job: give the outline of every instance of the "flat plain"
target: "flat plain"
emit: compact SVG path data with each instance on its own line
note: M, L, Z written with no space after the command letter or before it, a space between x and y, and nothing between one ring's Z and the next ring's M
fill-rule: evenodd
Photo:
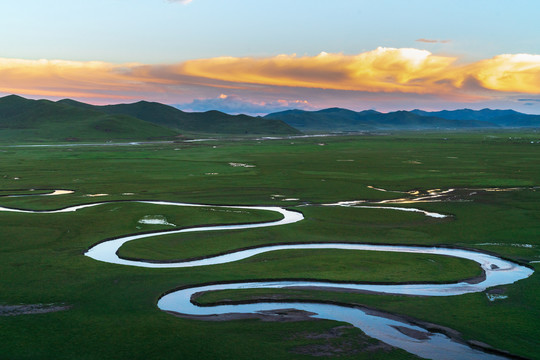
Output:
M343 242L456 246L487 251L538 269L540 252L540 134L534 131L484 131L470 132L421 132L301 138L225 140L120 146L0 147L0 207L45 210L107 200L108 204L71 213L45 214L0 213L0 310L0 356L9 359L177 359L255 359L325 358L356 359L416 358L400 349L391 349L362 334L360 330L333 321L263 321L259 320L205 321L175 317L156 308L159 297L173 288L222 281L292 278L365 282L450 282L478 276L481 270L472 262L433 255L368 253L333 250L300 250L269 253L233 263L188 269L145 269L97 262L82 254L94 244L105 239L138 232L210 224L230 224L273 220L277 215L261 211L229 211L219 208L176 208L129 202L133 200L157 200L220 205L277 205L303 212L304 222L272 228L172 235L132 242L119 249L121 256L158 260L189 259L263 244L305 242ZM203 303L265 299L302 299L357 304L453 329L465 340L474 340L525 358L539 359L540 280L536 273L523 281L478 293L444 298L297 290L250 290L204 294L196 300ZM366 200L374 202L452 188L464 190L442 201L398 205L451 215L441 220L415 212L320 205L343 201ZM70 195L35 196L58 189L74 190ZM142 219L161 219L153 225ZM8 197L14 194L31 196Z

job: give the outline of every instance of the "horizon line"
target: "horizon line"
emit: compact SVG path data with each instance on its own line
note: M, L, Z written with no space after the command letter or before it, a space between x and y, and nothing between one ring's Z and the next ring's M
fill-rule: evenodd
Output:
M286 108L277 111L254 113L232 112L228 112L215 108L209 108L208 110L196 111L184 110L179 106L184 104L171 104L155 101L151 101L143 99L130 102L125 102L101 104L94 104L90 102L81 101L70 98L63 98L56 100L48 98L39 98L27 97L17 94L7 94L9 95L0 96L1 99L13 96L22 98L27 100L38 101L44 100L57 103L63 100L69 100L93 106L104 106L127 105L134 104L142 102L153 103L169 106L181 111L188 113L204 113L213 111L217 111L229 115L242 115L254 117L263 117L267 115L289 111L316 112L332 109L340 109L360 113L358 112L373 111L384 114L388 114L398 112L406 112L421 111L429 113L433 113L446 111L450 112L463 110L478 111L488 110L495 111L511 111L525 115L540 116L540 113L528 113L509 108L504 109L484 107L480 109L466 108L467 107L452 109L445 108L437 110L424 110L419 108L415 108L411 110L407 110L403 109L390 111L381 111L373 108L360 110L355 110L348 108L336 106L332 106L315 109Z

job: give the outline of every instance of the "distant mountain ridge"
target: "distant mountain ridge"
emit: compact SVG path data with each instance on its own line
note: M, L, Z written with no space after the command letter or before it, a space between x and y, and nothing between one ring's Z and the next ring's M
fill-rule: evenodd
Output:
M470 129L489 128L540 128L540 115L530 115L511 110L493 110L489 109L477 110L464 109L450 111L446 110L430 112L419 110L382 113L374 110L356 111L336 107L316 111L288 110L269 114L264 117L256 117L245 115L231 115L215 110L198 113L185 112L171 106L154 102L140 101L136 103L98 106L67 99L55 102L47 100L31 100L15 95L0 98L0 142L93 141L117 141L172 140L181 135L195 136L222 135L295 135L312 132L333 133L363 131Z
M135 103L99 106L91 105L68 99L58 101L76 107L95 110L110 114L122 114L127 115L158 125L183 132L226 134L250 134L254 135L271 134L298 134L299 131L281 122L277 123L273 121L259 117L253 117L245 115L230 115L219 111L213 110L205 112L198 112L188 113L171 106L155 102L140 101Z
M297 134L300 132L284 123L272 121L259 117L253 117L245 115L231 115L221 112L213 110L205 112L185 112L174 107L155 102L140 101L135 103L98 106L88 104L68 99L58 101L76 107L95 110L110 114L122 114L127 115L164 127L182 132L186 132L224 134L250 134L254 135L269 134Z
M264 118L280 120L304 132L312 132L316 131L329 132L387 130L418 130L490 128L521 127L540 127L540 115L529 115L520 113L513 110L493 110L489 109L479 110L465 109L461 110L429 112L419 110L382 113L372 110L367 110L358 112L340 108L330 108L316 111L290 110L268 114Z
M432 116L452 120L471 120L484 121L499 127L538 127L540 123L540 115L533 115L525 114L512 110L499 110L485 109L479 110L462 109L450 111L448 110L429 112L419 110L413 110L411 112L421 116Z
M173 139L180 134L266 135L290 135L301 134L298 130L280 121L242 115L229 115L215 110L202 113L187 113L168 105L143 101L131 104L96 106L68 99L55 102L47 100L31 100L15 95L0 98L0 141L21 142L44 141L98 141L121 140L154 140Z

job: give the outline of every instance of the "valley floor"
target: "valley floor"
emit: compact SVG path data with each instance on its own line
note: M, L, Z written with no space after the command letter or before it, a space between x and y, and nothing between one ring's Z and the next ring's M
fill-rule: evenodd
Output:
M540 135L534 132L486 132L414 133L283 139L144 144L124 146L0 147L0 260L0 346L3 356L10 359L116 359L121 358L252 359L264 354L267 359L314 358L367 359L416 358L403 350L392 348L343 323L325 320L278 321L272 322L250 319L215 322L176 317L157 309L158 298L174 289L211 283L290 278L336 281L392 283L409 282L452 282L479 276L479 266L465 260L436 255L388 253L336 250L292 250L262 254L236 262L198 268L150 269L102 263L83 255L91 246L106 239L178 227L275 221L280 216L266 211L213 207L189 208L132 202L144 200L221 205L277 206L303 212L304 221L271 228L175 234L137 240L120 247L119 256L160 261L196 258L270 244L337 242L461 247L490 253L536 269L540 260ZM524 358L539 359L540 279L536 272L524 280L466 295L429 297L297 289L228 290L201 294L196 301L206 304L270 299L284 301L290 299L358 305L450 331L465 341L479 342ZM99 202L108 203L71 212L25 213L4 210L18 209L48 211ZM414 208L424 212L368 208L372 206ZM448 217L431 217L425 213L444 214ZM323 206L346 201L346 206ZM72 191L47 195L59 189Z

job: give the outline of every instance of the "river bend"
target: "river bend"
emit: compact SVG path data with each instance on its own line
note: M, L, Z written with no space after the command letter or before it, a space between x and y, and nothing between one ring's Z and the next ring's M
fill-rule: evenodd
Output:
M117 254L118 249L126 242L144 238L192 232L250 229L291 224L303 220L303 215L299 212L271 206L223 206L157 201L128 201L163 206L204 207L274 211L282 215L281 220L259 223L195 227L132 235L104 241L91 247L84 255L96 260L114 264L152 268L171 268L207 266L237 261L267 252L297 249L340 249L358 251L377 251L432 254L457 257L472 260L479 264L485 273L485 279L476 283L472 283L464 281L446 284L382 284L338 283L319 281L258 281L195 286L171 292L159 299L158 306L161 310L187 315L197 316L220 315L234 313L257 313L292 308L312 313L313 317L350 323L370 336L424 358L435 359L504 359L505 357L477 350L442 334L432 333L421 327L395 318L374 313L361 308L330 304L299 302L267 302L233 305L197 306L191 301L193 294L208 291L239 289L272 288L324 288L345 291L355 290L391 294L423 296L452 296L483 291L489 287L510 284L528 277L533 273L531 269L501 258L476 251L455 248L341 243L323 243L272 245L235 251L223 255L209 256L203 259L189 261L169 262L139 261L120 258ZM73 212L86 208L107 204L109 202L98 202L49 211L37 211L0 207L0 211L47 214ZM426 335L420 338L406 335L403 328ZM446 215L417 210L429 216L442 218ZM412 211L407 208L390 207L389 210ZM54 195L66 194L66 192L54 191Z

